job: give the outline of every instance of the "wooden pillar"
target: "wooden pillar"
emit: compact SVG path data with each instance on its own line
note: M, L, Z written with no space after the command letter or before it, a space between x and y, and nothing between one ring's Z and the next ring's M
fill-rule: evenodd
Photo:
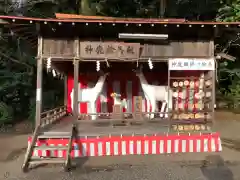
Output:
M215 122L215 114L216 98L216 74L217 70L216 67L217 69L216 62L217 64L215 57L215 47L214 40L213 38L210 42L210 48L211 56L214 60L214 70L210 72L212 79L212 99L213 97L212 102L212 120L214 124Z
M35 121L35 125L36 127L40 125L41 125L41 116L42 100L42 66L43 62L42 55L42 37L38 37L38 50L37 67L37 77L36 94L36 106Z
M78 86L79 70L79 60L74 60L74 94L73 107L73 111L74 121L77 121L78 119L79 112L78 103Z
M68 95L67 97L68 89L67 78L68 78L66 74L64 77L64 106L67 106L68 100Z
M212 104L212 119L214 124L215 122L215 113L216 99L216 70L212 71L212 81L213 85L212 86L212 93L213 97ZM215 68L216 68L215 62L214 64Z

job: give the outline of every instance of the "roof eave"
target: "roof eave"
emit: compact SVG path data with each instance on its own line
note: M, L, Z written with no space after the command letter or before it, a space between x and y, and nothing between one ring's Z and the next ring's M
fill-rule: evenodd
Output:
M212 26L214 27L218 25L225 26L225 27L232 26L236 26L240 27L240 22L211 22L191 21L187 21L183 19L176 20L164 19L166 20L152 19L147 19L119 18L105 18L107 19L101 18L95 18L97 19L89 18L74 19L72 18L65 19L47 18L38 18L14 16L6 16L0 15L0 18L3 23L14 23L18 24L20 23L25 24L30 23L60 23L58 24L65 23L73 23L71 24L78 23L92 23L113 24L138 24L136 25L143 24L148 24L153 25L151 24L162 25L187 25L190 27L193 25L199 25L203 27L206 25L207 26ZM17 22L17 21L21 21L22 22Z

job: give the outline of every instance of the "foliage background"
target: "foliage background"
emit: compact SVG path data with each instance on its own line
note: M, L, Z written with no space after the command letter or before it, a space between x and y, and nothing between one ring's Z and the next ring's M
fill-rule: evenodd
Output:
M0 26L0 125L4 123L12 123L22 119L34 119L35 107L35 101L36 63L35 58L36 50L23 39L12 33L8 27ZM19 15L35 17L54 17L55 12L91 15L97 15L121 17L142 17L146 18L153 17L159 17L160 11L160 0L11 0L0 0L0 14L9 15ZM164 17L177 18L185 18L189 20L214 21L240 21L240 0L167 0L167 8ZM237 30L226 31L219 39L216 39L216 52L223 52L228 53L238 58L235 62L229 62L221 61L218 65L218 102L225 102L226 107L238 109L239 104L240 94L239 45L239 35ZM43 109L49 109L63 102L63 81L53 77L45 72L44 77Z

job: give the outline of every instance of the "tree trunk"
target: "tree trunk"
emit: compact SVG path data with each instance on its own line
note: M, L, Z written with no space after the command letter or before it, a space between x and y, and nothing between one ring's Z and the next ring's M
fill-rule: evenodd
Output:
M81 3L79 9L79 13L83 15L95 15L95 13L91 10L90 6L90 2L89 1L91 0L81 0Z

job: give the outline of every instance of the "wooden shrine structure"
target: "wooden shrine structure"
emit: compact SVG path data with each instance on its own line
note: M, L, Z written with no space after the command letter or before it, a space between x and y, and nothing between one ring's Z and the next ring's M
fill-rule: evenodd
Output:
M220 35L225 28L238 28L240 23L198 22L190 22L183 19L142 19L82 16L63 14L56 14L56 19L47 19L23 17L0 16L1 19L17 33L23 34L17 29L24 25L37 31L37 78L36 101L36 126L33 137L29 138L29 145L23 167L24 172L30 164L49 163L64 163L67 170L70 166L71 157L113 155L146 154L156 154L186 152L216 152L221 151L221 144L218 132L212 132L211 125L214 119L215 89L215 66L216 60L214 52L214 38ZM80 73L99 74L96 70L96 61L101 67L101 71L109 73L105 83L109 84L117 78L121 80L121 85L131 80L132 86L128 101L130 109L118 108L107 101L107 105L111 105L110 112L82 113L79 109L79 87L83 91L79 85ZM146 114L159 114L160 112L151 112L143 111L144 97L134 90L134 86L139 86L139 81L132 70L138 69L142 64L144 75L149 79L161 79L165 77L168 98L173 102L171 108L167 105L168 118L161 118L156 115L154 119L145 118ZM65 75L65 106L60 108L43 115L41 111L42 95L42 68L51 61L51 69ZM98 134L93 127L88 127L90 131L94 129L94 135L78 129L78 124L85 128L85 124L108 123L113 126L115 121L131 124L141 122L143 128L141 132L131 129L125 135L123 129L113 129L109 127ZM40 130L47 125L57 121L64 121L61 117L72 114L69 118L73 120L69 133L60 131L50 132L44 132ZM150 38L146 39L138 38L134 39L130 38L119 39L119 33L140 34L160 34L167 35L165 39ZM151 144L151 150L144 148L138 151L138 142ZM155 130L147 130L146 122L150 123L154 122L159 123ZM169 142L182 148L177 150L167 149L168 145L164 144ZM113 87L106 94L107 100L112 99ZM94 121L85 117L97 114L98 118ZM147 65L150 60L154 67L151 71ZM66 155L53 154L57 151ZM114 147L116 142L122 146ZM185 142L192 144L191 149ZM114 145L108 149L108 143ZM40 138L44 145L38 143ZM162 126L168 127L162 131ZM41 155L34 153L41 151ZM80 135L84 133L85 139ZM33 154L37 159L32 159ZM59 148L58 144L64 145ZM161 150L162 145L166 148ZM100 144L105 144L100 148ZM171 137L170 133L175 134ZM116 137L112 138L113 133ZM189 134L187 138L185 133ZM133 135L140 134L140 136Z

